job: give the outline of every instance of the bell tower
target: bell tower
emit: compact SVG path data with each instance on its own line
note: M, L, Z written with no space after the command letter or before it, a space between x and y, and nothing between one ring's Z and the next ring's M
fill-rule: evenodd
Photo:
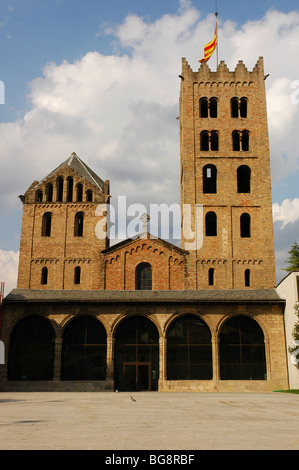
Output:
M202 206L202 244L189 252L189 289L258 289L273 288L275 284L275 268L269 147L264 68L261 56L252 71L248 71L241 60L233 71L229 71L224 61L220 62L216 72L212 72L207 63L203 63L197 72L194 73L184 57L182 61L180 104L180 158L181 180L181 201L182 215L184 205L191 205L192 211L193 231L195 227L195 205ZM182 230L182 249L188 246Z
M104 236L100 239L96 235L96 225L100 219L96 214L98 204L109 205L109 181L103 181L73 152L69 158L60 165L47 176L40 181L34 181L28 190L20 198L23 204L23 211L18 280L18 288L27 289L74 289L78 290L103 288L104 282L100 254L108 245L108 237Z

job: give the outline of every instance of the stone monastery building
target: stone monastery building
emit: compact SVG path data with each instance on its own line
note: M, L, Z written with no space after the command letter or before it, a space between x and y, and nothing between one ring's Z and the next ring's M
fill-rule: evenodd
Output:
M192 71L186 60L182 60L180 103L180 128L181 208L187 205L192 208L191 219L193 229L197 228L196 207L201 207L203 227L200 243L193 245L186 239L182 221L181 248L144 231L137 237L109 246L109 236L97 238L95 229L100 220L105 227L105 212L95 217L97 206L110 203L110 183L101 179L75 153L41 181L35 181L21 198L23 209L18 285L4 300L2 339L5 344L6 362L1 369L1 390L104 390L135 391L142 390L175 391L266 391L288 387L284 325L284 300L276 293L269 148L263 59L259 58L252 71L248 71L241 60L231 72L223 61L213 73L205 62L197 72Z

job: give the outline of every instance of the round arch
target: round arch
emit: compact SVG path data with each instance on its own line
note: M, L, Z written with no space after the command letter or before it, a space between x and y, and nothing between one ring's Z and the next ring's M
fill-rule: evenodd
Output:
M118 390L132 391L149 390L158 390L159 368L159 330L153 321L144 315L133 315L128 317L124 317L115 325L114 332L114 370L115 388Z
M71 319L64 325L62 333L62 349L61 372L61 380L106 380L107 335L106 329L100 320L90 315L82 315Z
M192 314L182 314L175 318L168 324L166 332L167 348L166 354L167 358L167 380L211 380L213 376L212 351L212 335L209 326L199 316Z
M53 379L54 365L55 337L55 330L50 321L42 316L36 315L30 315L18 321L12 329L10 337L8 357L7 374L7 379L11 381L47 381Z
M267 376L266 369L265 338L263 330L257 321L250 316L242 315L234 315L224 321L219 328L220 375L222 380L266 380Z

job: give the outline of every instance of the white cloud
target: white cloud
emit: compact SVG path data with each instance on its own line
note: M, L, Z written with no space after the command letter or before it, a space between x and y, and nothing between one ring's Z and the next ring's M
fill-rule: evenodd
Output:
M292 224L299 220L299 198L295 198L292 200L286 199L280 204L274 203L272 207L273 211L273 222L281 222L281 229L284 229L288 224Z
M12 289L16 287L17 283L17 274L19 258L19 252L10 251L6 251L0 250L0 281L5 283L5 290L4 292L6 296Z

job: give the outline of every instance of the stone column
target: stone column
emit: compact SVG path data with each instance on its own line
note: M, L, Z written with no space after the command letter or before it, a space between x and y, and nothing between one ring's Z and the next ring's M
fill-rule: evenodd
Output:
M164 334L162 334L159 338L159 375L158 388L161 392L164 388L164 383L166 379L166 343L167 341Z
M62 338L56 338L55 341L54 361L54 366L53 381L60 381L61 379L61 370L62 350Z
M219 338L217 337L212 337L212 351L213 371L213 380L220 380L220 364L219 345Z
M106 383L108 388L114 389L114 347L115 341L114 339L110 334L107 338L107 348L106 377Z

